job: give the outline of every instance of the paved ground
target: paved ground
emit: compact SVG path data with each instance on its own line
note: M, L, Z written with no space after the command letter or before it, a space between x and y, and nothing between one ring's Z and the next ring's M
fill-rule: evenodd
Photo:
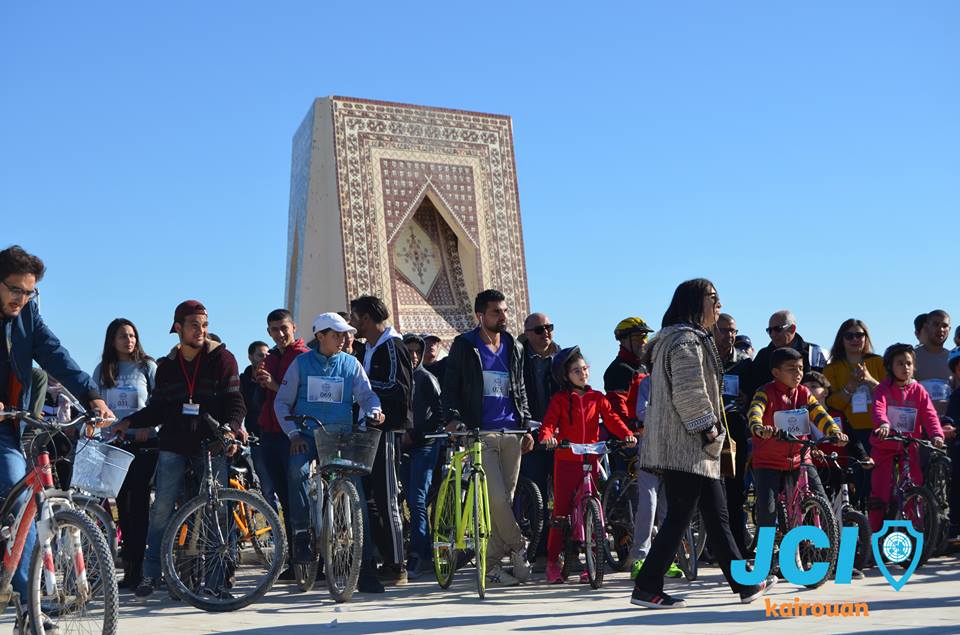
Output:
M429 631L473 633L500 632L576 632L588 627L591 633L620 632L641 625L644 633L765 633L773 629L785 633L822 633L868 631L875 633L960 633L960 561L954 557L937 559L914 575L900 592L894 591L876 569L869 571L867 579L848 585L827 584L813 591L781 583L770 596L778 604L800 598L800 602L868 602L869 617L834 617L766 618L763 600L745 606L727 589L717 568L702 568L702 577L696 583L668 582L667 592L687 598L689 607L681 610L655 611L634 608L628 603L631 586L626 574L610 575L603 589L596 591L581 585L549 586L539 583L504 589L491 589L485 601L478 600L472 585L472 569L462 570L448 591L441 591L432 579L414 583L381 596L356 596L350 604L335 605L324 589L306 594L293 593L294 586L278 586L259 604L231 614L207 614L164 598L143 606L133 604L131 595L123 595L124 608L119 632L140 635L222 633L243 635L337 633L409 633Z

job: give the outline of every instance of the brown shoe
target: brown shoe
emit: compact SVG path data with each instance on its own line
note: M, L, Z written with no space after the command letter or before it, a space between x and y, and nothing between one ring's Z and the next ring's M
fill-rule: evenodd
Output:
M383 565L379 570L377 574L378 579L384 586L402 586L408 584L408 577L406 568L400 565Z

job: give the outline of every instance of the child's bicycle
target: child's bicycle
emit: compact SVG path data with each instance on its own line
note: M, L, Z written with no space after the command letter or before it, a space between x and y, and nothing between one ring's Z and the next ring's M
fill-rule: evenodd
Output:
M804 465L805 458L809 451L824 443L836 443L835 437L825 437L817 441L799 438L789 433L780 431L776 434L783 441L802 445L801 460L797 482L789 493L782 484L776 502L778 533L778 540L792 529L799 526L812 526L821 529L826 535L829 541L829 546L825 548L816 547L812 542L805 541L801 542L795 555L801 570L807 571L817 562L829 563L828 574L816 583L806 586L810 588L816 588L822 585L833 573L839 548L839 532L836 520L829 502L811 490L807 473L808 466Z
M473 429L426 435L427 438L465 438L466 449L455 451L452 445L447 447L446 463L442 482L434 505L432 526L434 567L439 585L445 589L450 586L455 572L468 552L472 551L475 564L476 589L481 600L485 597L486 583L486 564L487 546L491 530L491 520L486 478L483 468L481 436L486 433L527 434L528 430L512 430L482 431L478 428Z
M336 602L348 602L356 590L361 566L364 534L363 515L359 494L351 478L371 473L382 431L374 427L356 428L347 432L327 432L320 421L310 415L290 415L286 419L294 422L303 433L314 435L318 458L306 483L310 516L310 531L315 553L322 552L324 561L324 574L331 596ZM309 591L315 584L319 567L318 561L315 557L310 564L293 564L294 575L301 591ZM319 427L311 431L307 425L309 421Z
M561 441L558 447L570 449L574 454L583 456L583 478L574 495L570 514L566 518L553 520L564 530L564 541L565 545L562 570L564 580L572 568L572 560L580 558L581 546L584 557L583 568L586 579L594 590L603 585L604 569L607 558L607 537L603 510L599 493L593 477L594 464L589 457L603 455L624 445L622 441L612 439L595 443L581 444Z
M923 535L923 547L917 567L923 566L933 554L938 541L940 520L938 511L939 507L935 495L925 486L916 484L910 475L910 454L906 451L911 444L927 448L934 452L943 452L929 441L890 433L885 440L898 441L903 444L902 451L895 456L893 465L894 483L891 497L884 516L886 519L909 520L917 531ZM905 567L911 563L907 560L901 564ZM915 541L910 537L911 543Z
M25 633L28 620L33 633L58 632L116 633L118 618L118 592L113 559L103 535L88 516L71 505L68 492L53 489L52 465L46 452L40 452L24 477L12 487L0 506L0 547L3 551L0 581L0 613L13 599L18 614L17 633ZM60 423L36 419L24 410L0 411L0 417L13 417L0 425L16 425L20 422L50 437L78 424L97 425L106 421L94 415L84 414L70 422ZM24 555L25 540L35 520L37 531L37 539L30 558L26 607L22 606L12 588L11 581Z
M825 485L828 490L832 510L835 518L840 520L840 527L855 527L858 531L858 537L856 551L854 559L854 567L861 571L871 566L872 560L871 532L868 518L852 504L849 492L849 485L857 482L851 458L846 456L847 465L842 467L840 456L835 452L821 454L829 469L830 478ZM858 464L864 466L870 465L869 461L863 461Z
M276 512L258 493L222 487L215 477L212 462L212 450L241 443L225 436L228 431L207 414L200 418L210 432L210 438L202 442L204 467L198 495L181 505L164 532L161 545L161 557L164 575L171 593L199 609L216 612L238 610L258 600L272 587L279 575L287 554L286 536ZM255 532L243 531L242 526L258 528Z

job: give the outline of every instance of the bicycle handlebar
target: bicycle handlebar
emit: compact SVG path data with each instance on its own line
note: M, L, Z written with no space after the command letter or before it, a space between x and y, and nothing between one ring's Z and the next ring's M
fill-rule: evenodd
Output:
M785 442L799 444L809 448L815 448L820 445L827 444L832 444L837 442L838 438L834 436L824 437L818 440L814 441L807 439L802 439L788 432L782 431L777 431L777 438Z
M42 429L47 432L55 432L76 426L81 423L97 427L102 427L116 422L116 418L103 418L96 414L86 412L67 422L51 421L36 418L28 411L21 409L14 408L9 410L0 411L0 417L10 417L21 420L30 427Z
M926 448L932 451L946 455L947 451L946 447L938 447L928 441L921 439L912 437L908 437L898 434L889 434L882 440L898 441L907 446L915 444Z

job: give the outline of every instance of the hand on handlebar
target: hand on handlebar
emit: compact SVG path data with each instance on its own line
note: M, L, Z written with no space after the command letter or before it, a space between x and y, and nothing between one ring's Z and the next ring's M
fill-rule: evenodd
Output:
M944 438L942 437L936 436L938 437L932 437L931 442L935 448L943 448L945 444L944 443Z
M558 443L555 438L551 437L541 442L541 443L546 449L551 450L557 447Z
M445 426L444 430L449 433L455 432L463 427L463 423L458 420L452 420Z
M834 444L842 447L846 445L849 441L849 436L843 433L844 432L840 432L835 435L835 439Z
M298 433L291 438L290 443L290 456L295 456L301 454L306 453L308 449L308 444L303 435Z
M624 447L632 448L636 446L637 442L637 438L632 435L623 438Z
M890 426L886 424L883 424L874 431L874 433L878 438L883 439L890 435Z
M754 426L751 430L753 436L763 439L769 439L773 437L774 433L774 429L767 426L759 425L761 426Z
M90 411L99 413L98 416L105 421L96 423L96 427L103 427L111 424L116 417L112 411L107 405L105 401L101 399L95 399L90 401L89 406Z
M367 414L365 418L369 424L375 426L379 426L383 424L385 420L385 416L382 411L378 411L371 414Z

